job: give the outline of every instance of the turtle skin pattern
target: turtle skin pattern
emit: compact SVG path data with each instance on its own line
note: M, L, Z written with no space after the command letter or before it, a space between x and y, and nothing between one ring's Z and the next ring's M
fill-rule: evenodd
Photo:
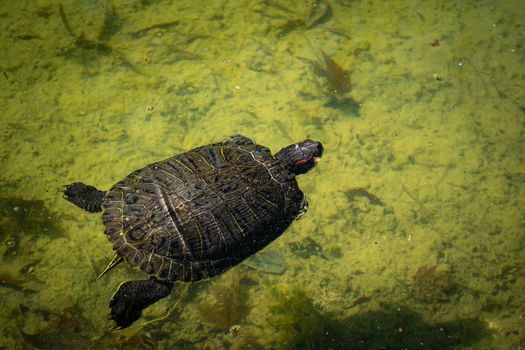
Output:
M287 170L273 157L268 149L245 137L237 136L227 141L197 148L135 171L111 188L103 202L103 221L106 227L105 232L117 253L131 265L162 281L196 281L218 275L266 246L281 234L304 209L306 202L293 173Z

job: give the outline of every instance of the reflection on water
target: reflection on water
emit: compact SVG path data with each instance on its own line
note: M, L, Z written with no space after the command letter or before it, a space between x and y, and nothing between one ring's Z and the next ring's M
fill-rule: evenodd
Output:
M0 251L1 349L112 349L117 348L184 349L329 349L418 348L439 349L518 348L524 345L523 304L524 150L523 36L524 4L511 0L498 3L461 2L423 3L414 1L384 2L348 1L213 1L205 3L184 1L93 1L75 2L67 0L59 4L49 1L8 1L0 4L2 58L1 95ZM133 326L120 332L110 331L108 302L120 282L145 276L122 264L97 281L113 252L104 235L100 216L81 213L61 198L63 185L81 180L105 190L135 169L194 147L218 141L232 134L245 134L274 150L307 137L322 141L326 151L318 167L298 180L309 201L309 211L259 256L210 281L177 286L169 297L151 306Z

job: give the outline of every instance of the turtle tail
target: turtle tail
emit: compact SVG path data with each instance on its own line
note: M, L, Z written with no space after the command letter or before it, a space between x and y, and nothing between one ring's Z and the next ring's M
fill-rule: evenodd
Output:
M102 211L102 205L106 192L99 190L92 186L77 182L66 186L63 192L63 198L81 208L91 213L100 212Z

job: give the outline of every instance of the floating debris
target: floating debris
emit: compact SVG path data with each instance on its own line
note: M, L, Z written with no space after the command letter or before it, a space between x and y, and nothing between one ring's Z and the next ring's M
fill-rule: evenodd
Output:
M243 264L244 265L261 272L273 274L282 274L286 269L285 262L283 256L279 253L275 251L269 250L264 250L252 256L244 261Z

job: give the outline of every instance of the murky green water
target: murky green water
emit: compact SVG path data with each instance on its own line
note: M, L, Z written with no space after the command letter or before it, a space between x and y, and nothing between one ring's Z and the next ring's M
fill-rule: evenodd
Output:
M525 344L524 272L525 90L524 43L525 4L521 1L443 1L439 2L331 0L327 3L272 1L61 1L52 1L6 0L0 4L1 171L0 176L0 349L469 349L521 349ZM86 214L60 198L63 185L80 180L105 190L138 167L240 132L275 150L307 137L323 141L326 156L316 169L298 179L310 202L309 212L266 249L263 255L210 281L175 288L171 296L149 308L131 328L110 333L108 302L120 282L145 275L121 265L99 280L95 279L113 255L98 214Z

